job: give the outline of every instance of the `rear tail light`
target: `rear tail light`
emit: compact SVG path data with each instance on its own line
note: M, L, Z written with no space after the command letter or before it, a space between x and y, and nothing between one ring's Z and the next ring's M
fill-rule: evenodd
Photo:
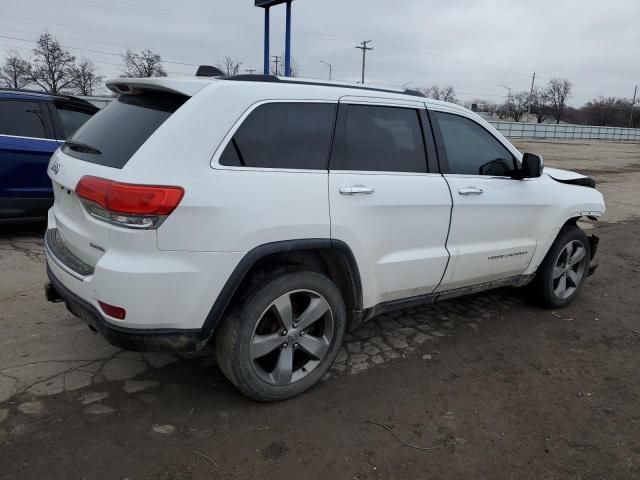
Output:
M79 182L75 191L89 214L98 219L120 226L139 229L156 229L178 205L184 194L182 187L169 186L137 185L117 182L102 178L90 176L83 176Z

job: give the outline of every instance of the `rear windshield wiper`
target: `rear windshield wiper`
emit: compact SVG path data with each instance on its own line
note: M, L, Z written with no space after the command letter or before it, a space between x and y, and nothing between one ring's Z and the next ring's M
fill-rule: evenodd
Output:
M102 152L94 147L84 143L75 141L66 141L63 146L68 148L74 151L85 153L100 155Z

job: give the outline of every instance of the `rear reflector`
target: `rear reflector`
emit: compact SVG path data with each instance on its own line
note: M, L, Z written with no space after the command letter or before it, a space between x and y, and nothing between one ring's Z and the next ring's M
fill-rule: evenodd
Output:
M170 186L138 185L117 182L102 178L90 176L83 176L76 187L76 193L83 203L88 212L95 217L119 225L132 228L157 228L162 221L178 206L184 194L182 187Z
M114 318L121 320L125 319L126 313L125 309L120 307L110 305L99 300L98 302L103 312L107 315Z

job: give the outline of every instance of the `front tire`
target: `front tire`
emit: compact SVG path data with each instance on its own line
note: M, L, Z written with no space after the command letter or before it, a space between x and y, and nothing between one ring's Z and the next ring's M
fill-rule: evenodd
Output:
M543 261L537 273L534 283L534 290L542 305L548 308L561 308L572 302L578 295L587 277L591 257L590 246L587 236L583 230L576 226L568 225L562 229Z
M241 297L216 334L216 350L220 367L227 378L246 395L258 401L275 401L287 399L306 391L317 383L331 366L341 345L346 325L346 310L341 294L333 282L326 277L314 272L294 272L273 277L253 288Z

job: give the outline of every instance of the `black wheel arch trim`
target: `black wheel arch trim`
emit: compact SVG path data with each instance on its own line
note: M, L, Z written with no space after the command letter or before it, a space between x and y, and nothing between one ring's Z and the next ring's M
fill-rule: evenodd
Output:
M361 314L363 297L361 279L357 263L350 247L343 241L334 239L312 238L310 239L301 239L272 242L255 247L243 257L235 268L217 297L206 318L203 325L203 330L213 333L243 280L252 267L261 259L272 254L300 250L334 249L341 253L346 261L349 269L351 286L354 292L355 310L356 315Z

